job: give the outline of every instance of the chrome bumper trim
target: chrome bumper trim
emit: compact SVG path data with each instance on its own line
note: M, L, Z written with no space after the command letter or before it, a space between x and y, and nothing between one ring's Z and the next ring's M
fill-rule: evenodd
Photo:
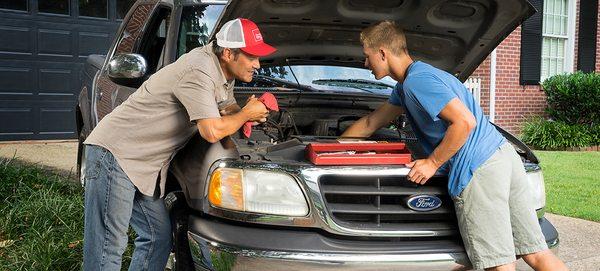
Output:
M467 255L463 253L405 254L338 254L273 251L249 249L231 246L208 240L189 231L188 238L193 259L197 270L264 270L267 265L269 270L315 270L319 269L334 270L347 270L351 271L360 270L429 270L433 271L460 270L465 270L465 265L469 265Z

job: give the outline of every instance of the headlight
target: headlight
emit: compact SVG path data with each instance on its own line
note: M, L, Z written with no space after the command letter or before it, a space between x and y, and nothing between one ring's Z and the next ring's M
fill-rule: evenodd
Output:
M308 214L308 206L303 193L294 178L284 173L260 170L227 168L218 168L212 173L209 185L208 198L210 203L217 207L238 211L259 213L290 216L304 216Z
M545 190L544 180L542 172L539 168L536 170L528 171L527 174L528 180L530 184L533 191L534 202L534 206L535 210L542 210L542 213L546 203ZM538 218L540 215L538 213Z

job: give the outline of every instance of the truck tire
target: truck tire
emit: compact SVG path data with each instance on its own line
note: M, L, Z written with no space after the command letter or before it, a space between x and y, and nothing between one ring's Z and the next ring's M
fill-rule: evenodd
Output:
M171 210L170 214L172 223L173 241L173 248L175 257L174 266L174 271L181 271L194 270L193 262L189 245L187 236L188 226L189 211L183 198L178 198Z

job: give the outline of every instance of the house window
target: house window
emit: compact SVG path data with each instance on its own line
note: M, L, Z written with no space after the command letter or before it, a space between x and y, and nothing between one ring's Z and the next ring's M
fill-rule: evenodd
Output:
M573 4L574 0L544 0L542 34L543 38L542 45L541 81L554 75L572 71L573 65L573 57L574 52L573 47L574 35Z

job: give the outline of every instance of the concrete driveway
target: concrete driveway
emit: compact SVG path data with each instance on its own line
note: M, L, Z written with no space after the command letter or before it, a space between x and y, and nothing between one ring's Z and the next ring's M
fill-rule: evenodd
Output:
M65 141L36 141L14 142L0 142L0 157L11 159L13 157L18 160L24 162L38 165L58 173L63 176L71 176L76 179L77 161L77 140L67 140Z
M559 257L566 262L567 266L574 271L600 271L600 223L594 222L551 214L547 214L547 217L559 231L560 239ZM46 142L16 142L4 143L0 142L0 157L11 158L15 158L24 162L37 164L46 168L57 172L62 175L75 179L76 175L77 147L77 141L50 141ZM521 259L518 264L518 270L532 270Z

